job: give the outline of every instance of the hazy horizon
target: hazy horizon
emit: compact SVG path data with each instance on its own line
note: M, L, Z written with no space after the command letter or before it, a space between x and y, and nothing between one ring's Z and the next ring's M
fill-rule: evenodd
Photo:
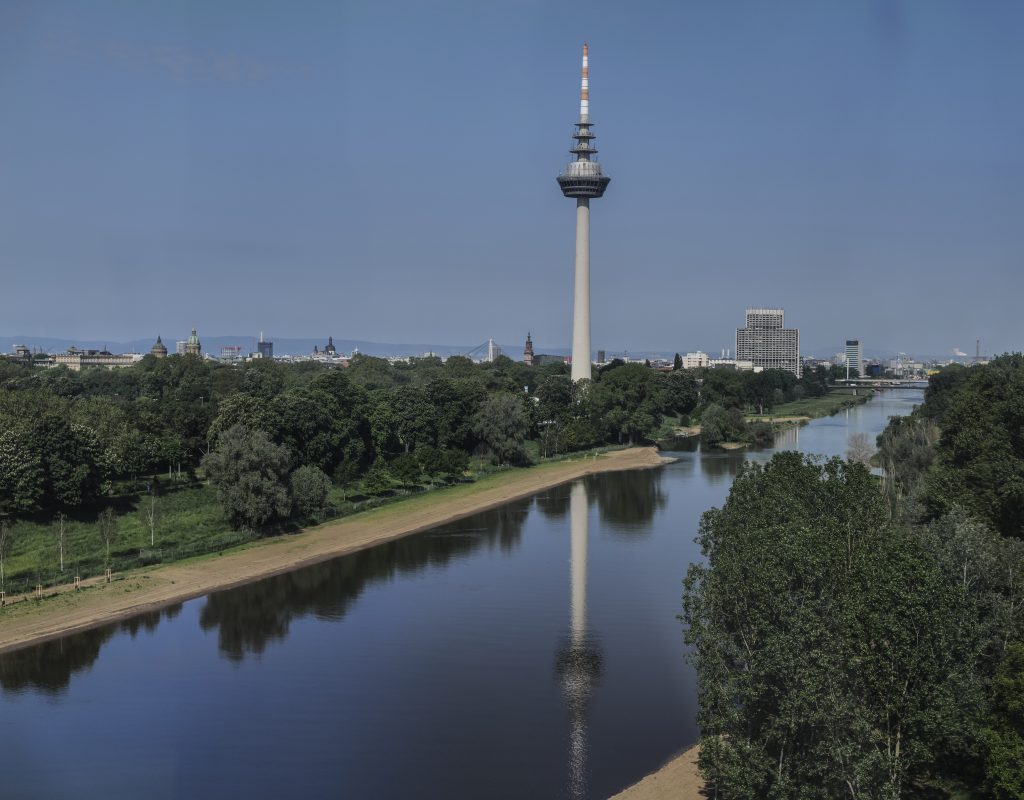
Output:
M388 357L395 356L419 356L431 350L442 357L471 354L476 360L483 357L487 343L421 341L391 342L331 336L339 352L348 355L355 345L363 354ZM148 352L156 337L131 337L121 340L101 337L97 339L56 336L13 336L0 333L0 354L9 353L15 345L49 348L49 352L58 352L69 346L82 348L109 347L118 352L119 348L132 347L131 352ZM631 357L672 357L674 353L704 352L714 359L726 353L735 358L734 341L719 347L706 346L699 343L683 347L636 348L626 351L594 346L594 354L604 350L608 359L627 355ZM865 358L885 360L900 354L920 360L949 359L971 360L975 352L946 353L923 351L909 353L873 343L863 343ZM303 355L311 352L314 345L321 347L327 344L328 336L305 336L277 337L266 335L266 340L273 342L275 355ZM203 351L216 356L221 346L238 345L254 350L260 334L205 334L199 331ZM819 343L808 345L801 344L801 355L806 358L828 358L843 354L842 347ZM570 355L570 345L533 339L534 352L555 355ZM496 341L503 354L515 360L523 360L523 343ZM173 353L176 341L185 341L187 336L160 336ZM1006 351L991 353L982 349L982 355L989 357L1001 355Z
M593 340L595 349L653 351L728 348L747 306L783 306L805 350L860 337L866 347L932 354L963 352L1021 350L1019 304L1024 250L1024 99L1023 6L1007 2L717 4L550 4L537 1L481 5L350 2L306 5L168 2L159 6L13 2L0 7L0 94L8 116L0 140L7 154L0 182L0 327L11 336L176 340L197 324L201 336L264 329L278 338L307 338L310 330L332 332L336 339L382 342L521 342L527 332L552 348L570 342L574 212L553 180L569 159L582 41L590 41L592 114L603 166L612 179L607 195L592 204Z

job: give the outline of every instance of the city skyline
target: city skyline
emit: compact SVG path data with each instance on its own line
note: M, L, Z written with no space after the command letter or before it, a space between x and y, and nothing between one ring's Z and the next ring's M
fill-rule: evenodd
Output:
M151 336L135 337L120 342L110 338L93 339L52 336L41 337L0 335L0 357L14 354L15 348L26 347L29 352L59 353L71 348L129 354L149 353L156 339ZM384 342L337 337L337 346L340 353L357 352L382 358L465 355L477 359L488 343ZM630 359L659 358L668 361L677 353L683 356L700 354L709 358L736 358L735 337L737 328L733 327L730 332L733 338L718 344L686 342L669 347L646 349L641 348L600 346L595 349L594 364L626 356ZM865 361L891 359L898 356L927 361L973 363L979 357L987 359L1000 355L981 345L978 354L918 351L912 352L873 343L863 349ZM273 345L272 356L301 356L326 343L333 335L269 338L266 344ZM232 334L203 335L202 352L214 356L224 347L239 346L254 353L260 350L259 334L236 333ZM826 342L819 346L801 347L800 358L814 361L846 357L843 342ZM515 361L524 361L523 342L491 340L501 353ZM542 343L535 348L535 353L569 357L572 351L571 345ZM165 338L172 348L188 341L186 336Z
M979 337L988 353L1021 349L1015 299L1023 285L1019 138L1024 131L1019 75L1024 59L1014 46L1024 10L1007 3L978 16L967 3L834 7L795 3L776 10L745 3L726 8L595 5L583 26L572 9L513 3L466 13L444 5L430 8L432 37L421 37L428 11L404 5L401 13L357 3L293 14L271 7L241 15L241 6L212 9L173 3L146 12L100 3L91 6L12 4L0 11L1 92L15 123L0 134L13 159L0 189L4 334L125 340L188 327L199 319L210 333L273 328L280 339L330 329L372 341L518 342L529 329L537 341L569 346L573 246L565 235L565 202L549 190L562 141L570 142L563 112L576 93L577 46L586 39L600 52L601 131L616 169L616 191L602 202L600 230L593 230L593 341L596 347L657 350L728 343L737 307L781 304L813 348L855 337L910 352L972 352ZM480 202L482 164L505 169L501 190ZM404 210L403 227L394 228L395 196ZM39 286L64 287L44 301Z
M477 355L490 345L495 347L500 354L532 363L535 342L528 330L525 345L529 351L530 359L517 342L499 342L490 337L482 343L421 341L415 342L375 341L338 336L339 347L368 355L419 357L425 355ZM108 337L92 339L86 337L11 335L0 333L0 357L26 347L31 352L59 352L67 348L119 352L132 354L149 352L153 341L152 335L137 336L121 341ZM613 346L599 342L591 351L592 363L603 363L602 354L608 354L608 359L619 357L670 357L674 354L716 356L736 358L739 347L738 335L745 329L730 328L730 341L709 343L706 335L698 342L689 341L658 348L637 348L619 343ZM333 343L333 333L275 337L260 329L258 333L244 332L216 333L202 336L210 342L210 347L201 347L202 352L212 354L223 347L248 346L251 351L272 357L275 338L284 349L278 352L283 355L302 354L325 341ZM957 349L945 353L924 351L910 352L886 342L874 342L866 349L861 341L853 340L860 348L865 360L909 356L939 361L974 361L999 355L976 341L974 355ZM846 358L852 340L844 338L842 347L834 342L819 343L806 347L801 343L797 327L792 346L801 359ZM573 346L562 343L541 342L540 350L566 357L573 355ZM759 309L748 307L745 312L749 327L752 312L783 315L786 309ZM184 333L182 338L170 335L167 340L181 352L190 335ZM191 336L196 336L197 326L192 326ZM157 333L157 343L164 334Z

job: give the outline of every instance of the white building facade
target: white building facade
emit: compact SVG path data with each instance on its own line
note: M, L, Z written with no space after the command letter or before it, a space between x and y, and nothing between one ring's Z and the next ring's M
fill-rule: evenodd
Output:
M856 377L865 377L864 369L863 348L860 340L853 339L845 341L845 365L848 370L848 377L854 377L854 371L856 371Z
M710 366L710 359L707 353L699 351L688 353L682 357L682 368L689 369L705 368Z
M746 313L746 327L736 329L736 362L750 362L755 371L767 369L781 369L791 372L799 378L802 374L798 329L785 329L784 324L784 310L780 308L747 308Z

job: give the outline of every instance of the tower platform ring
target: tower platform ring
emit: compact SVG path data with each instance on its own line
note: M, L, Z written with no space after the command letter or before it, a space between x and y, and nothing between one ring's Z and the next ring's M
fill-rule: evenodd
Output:
M600 198L604 193L606 188L610 181L610 177L601 175L593 176L560 175L556 178L565 197L573 197Z

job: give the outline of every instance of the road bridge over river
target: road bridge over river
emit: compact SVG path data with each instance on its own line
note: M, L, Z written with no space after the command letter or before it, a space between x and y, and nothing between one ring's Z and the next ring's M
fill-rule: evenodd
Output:
M843 386L854 387L865 386L877 389L900 388L927 388L929 380L916 378L912 379L906 379L896 378L892 379L882 378L852 378L847 380L839 380L836 385Z

